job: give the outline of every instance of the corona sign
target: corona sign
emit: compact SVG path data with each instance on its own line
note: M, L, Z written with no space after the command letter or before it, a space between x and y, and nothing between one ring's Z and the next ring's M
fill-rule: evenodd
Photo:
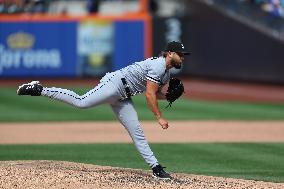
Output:
M76 45L76 29L75 24L65 23L67 24L51 23L42 24L38 23L18 23L17 25L12 23L4 23L5 29L0 35L0 76L70 76L75 75ZM62 33L59 31L66 31L66 33ZM72 30L68 30L67 28L72 28ZM44 30L45 26L47 30Z

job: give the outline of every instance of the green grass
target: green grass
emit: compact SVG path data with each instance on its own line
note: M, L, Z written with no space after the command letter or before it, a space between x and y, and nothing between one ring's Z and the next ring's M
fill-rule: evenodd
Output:
M168 170L172 172L180 172L196 174L221 176L277 182L284 182L284 143L194 143L192 144L151 144L151 147L162 164L168 167ZM30 145L0 145L0 160L59 160L123 167L149 169L132 144L59 144L37 145L32 144ZM72 107L61 102L54 101L45 97L16 96L16 88L0 88L0 122L4 122L73 121L77 121L116 120L109 106L103 105L93 108L83 110ZM222 102L181 99L174 103L172 108L165 109L167 103L160 101L159 104L165 117L172 120L284 120L284 104L247 103L235 102ZM154 116L147 106L146 99L142 95L133 98L140 120L155 120ZM81 95L88 89L73 89Z
M151 147L162 164L166 166L168 171L173 172L180 172L194 174L211 175L227 177L249 179L276 182L284 182L284 143L194 143L192 144L151 144ZM47 145L0 145L0 160L60 160L112 166L134 168L145 169L149 169L140 156L132 144L51 144Z
M1 88L0 97L0 122L12 122L35 121L66 121L79 120L83 121L102 120L114 120L116 119L111 109L108 105L103 105L88 109L78 109L66 104L43 97L19 96L16 95L16 88ZM165 109L167 102L161 101L160 100L159 105L165 117L172 120L284 120L284 104L245 103L235 102L222 102L194 100L180 99L175 102L172 108ZM144 96L142 95L133 98L140 120L153 120L155 119L148 107ZM74 90L81 94L88 89L74 89Z

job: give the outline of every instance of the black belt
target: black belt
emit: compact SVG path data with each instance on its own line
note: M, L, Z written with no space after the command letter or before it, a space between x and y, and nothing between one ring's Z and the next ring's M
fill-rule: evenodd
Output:
M122 84L123 82L124 88L128 99L129 98L132 96L130 90L129 85L127 83L125 78L121 78Z

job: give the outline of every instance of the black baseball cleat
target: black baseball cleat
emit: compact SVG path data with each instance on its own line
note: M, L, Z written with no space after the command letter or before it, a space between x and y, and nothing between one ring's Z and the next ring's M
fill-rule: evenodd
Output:
M40 96L41 94L42 89L43 91L43 86L41 85L39 81L32 81L32 82L25 84L24 84L20 86L19 87L17 91L17 94L19 95L23 95Z
M165 180L169 180L173 178L166 172L164 170L165 167L160 166L162 165L158 165L152 168L153 172L153 177L158 179Z

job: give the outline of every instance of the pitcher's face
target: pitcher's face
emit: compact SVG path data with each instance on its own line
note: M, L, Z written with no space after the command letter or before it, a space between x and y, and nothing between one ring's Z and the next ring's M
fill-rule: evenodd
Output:
M175 52L171 52L171 64L174 68L179 69L181 69L184 59L184 55L183 53Z

